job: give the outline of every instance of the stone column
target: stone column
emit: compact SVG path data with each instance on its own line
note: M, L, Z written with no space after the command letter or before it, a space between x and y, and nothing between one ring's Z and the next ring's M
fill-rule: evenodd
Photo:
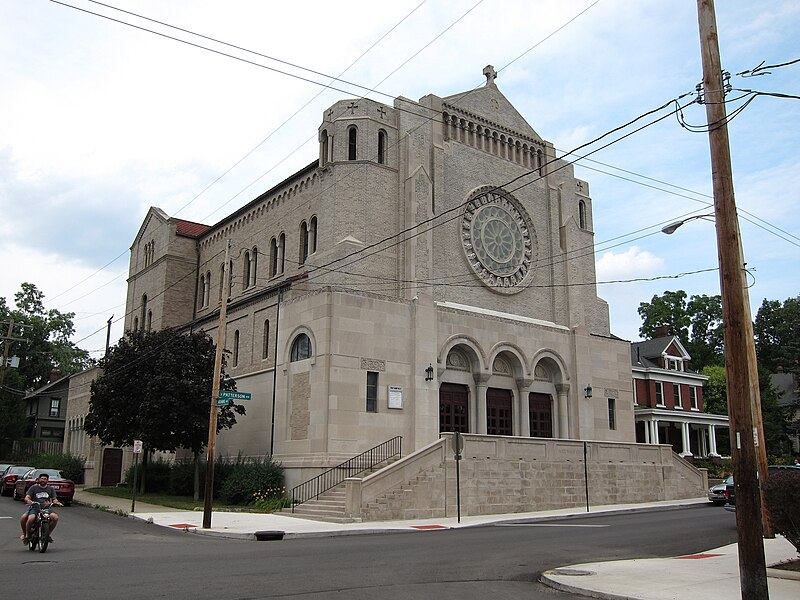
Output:
M566 439L570 439L569 424L568 401L568 396L570 388L570 384L562 383L555 386L558 397L557 402L558 407L557 409L558 429L555 437Z
M477 373L473 375L476 385L476 411L477 417L476 432L480 434L487 434L487 413L486 394L488 386L488 381L492 373Z
M708 426L708 434L710 447L709 450L709 456L719 456L717 449L716 435L715 431L715 426L712 424Z
M689 423L681 423L682 449L681 456L690 456L692 455L690 447L689 432Z
M643 420L644 438L644 443L647 444L651 444L651 439L650 420L645 420L644 422Z
M530 389L534 382L533 379L518 378L516 381L519 393L518 406L518 427L516 428L519 436L526 437L530 437Z
M651 437L652 441L651 443L656 445L660 443L658 431L658 420L654 418L651 422Z

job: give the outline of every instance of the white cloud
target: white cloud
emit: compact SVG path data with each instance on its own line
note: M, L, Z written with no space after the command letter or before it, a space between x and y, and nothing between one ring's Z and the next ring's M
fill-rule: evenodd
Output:
M664 266L664 260L647 251L643 251L637 246L632 246L624 252L616 253L612 251L604 252L596 263L598 281L604 281L639 278L652 276Z

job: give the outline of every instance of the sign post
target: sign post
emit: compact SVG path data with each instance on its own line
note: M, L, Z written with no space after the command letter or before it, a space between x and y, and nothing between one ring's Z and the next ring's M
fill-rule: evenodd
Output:
M460 495L460 462L462 458L462 454L464 443L464 438L460 432L454 432L451 443L454 454L454 459L456 462L457 510L457 522L460 523L461 516Z
M135 513L135 507L136 493L138 485L137 481L138 479L138 458L142 451L143 446L143 442L140 440L134 440L133 446L134 462L134 475L132 497L131 513Z

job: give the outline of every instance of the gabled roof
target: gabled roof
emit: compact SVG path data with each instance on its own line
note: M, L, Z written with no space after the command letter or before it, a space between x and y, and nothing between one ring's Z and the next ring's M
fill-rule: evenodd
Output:
M542 142L542 139L498 88L492 76L484 86L471 90L443 98L444 103L451 106L457 111L480 116L497 125L503 126Z
M192 238L198 238L212 227L208 225L202 224L175 218L173 219L176 224L176 234L182 236Z
M640 342L635 342L631 344L631 362L633 366L661 368L657 360L665 355L670 347L674 346L684 360L689 360L691 357L676 336L666 336Z
M41 395L46 393L52 389L58 386L69 379L71 375L66 375L37 389L26 394L25 399Z

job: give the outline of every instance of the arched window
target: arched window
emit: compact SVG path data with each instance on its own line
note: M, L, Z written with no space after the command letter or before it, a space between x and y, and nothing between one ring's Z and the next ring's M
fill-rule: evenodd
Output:
M317 217L313 216L310 221L309 232L309 253L312 254L316 252L317 248Z
M584 200L579 200L579 225L581 229L587 229L586 214L586 205Z
M306 334L301 334L294 340L290 354L290 362L295 362L311 358L313 354L310 339Z
M285 245L286 241L285 234L281 232L279 239L278 247L279 261L279 272L283 274L285 267Z
M234 282L233 273L233 263L232 259L229 263L228 276L228 298L230 299L233 293L233 280Z
M270 324L269 320L265 320L264 324L264 328L262 350L262 359L267 359L269 354L269 344Z
M219 301L222 301L223 292L225 283L225 267L224 262L220 267L220 274L219 281L220 279L219 296Z
M351 126L348 130L348 160L356 160L357 154L357 129L355 126Z
M251 279L250 284L251 286L255 286L257 282L258 253L257 247L253 247L250 260L250 275Z
M384 130L379 130L378 135L378 164L386 164L386 145L387 135Z
M139 327L139 321L138 317L135 317L134 319L133 326L133 330L134 332L138 331Z
M245 251L243 256L243 260L242 283L244 289L246 289L250 286L251 276L251 257L249 251Z
M199 297L200 306L203 307L205 306L205 302L206 288L207 283L206 282L206 278L205 274L201 274L200 279L200 284L199 288L200 298Z
M325 166L328 161L329 146L328 133L326 129L321 132L320 137L320 166Z
M302 221L300 228L300 242L299 263L300 265L304 264L308 256L309 252L309 232L308 227L305 221Z
M152 329L152 310L149 310L147 314L147 322L146 331L150 332Z
M278 271L278 251L277 240L274 238L272 238L270 244L270 277L274 277Z
M232 359L232 363L234 367L238 366L239 360L239 350L240 334L239 330L235 330L234 334L233 345Z
M204 306L208 306L210 303L210 298L211 278L211 274L209 270L206 274L206 284L204 302Z
M147 305L148 299L146 294L142 295L141 308L141 318L142 326L145 327L146 321L147 309Z

